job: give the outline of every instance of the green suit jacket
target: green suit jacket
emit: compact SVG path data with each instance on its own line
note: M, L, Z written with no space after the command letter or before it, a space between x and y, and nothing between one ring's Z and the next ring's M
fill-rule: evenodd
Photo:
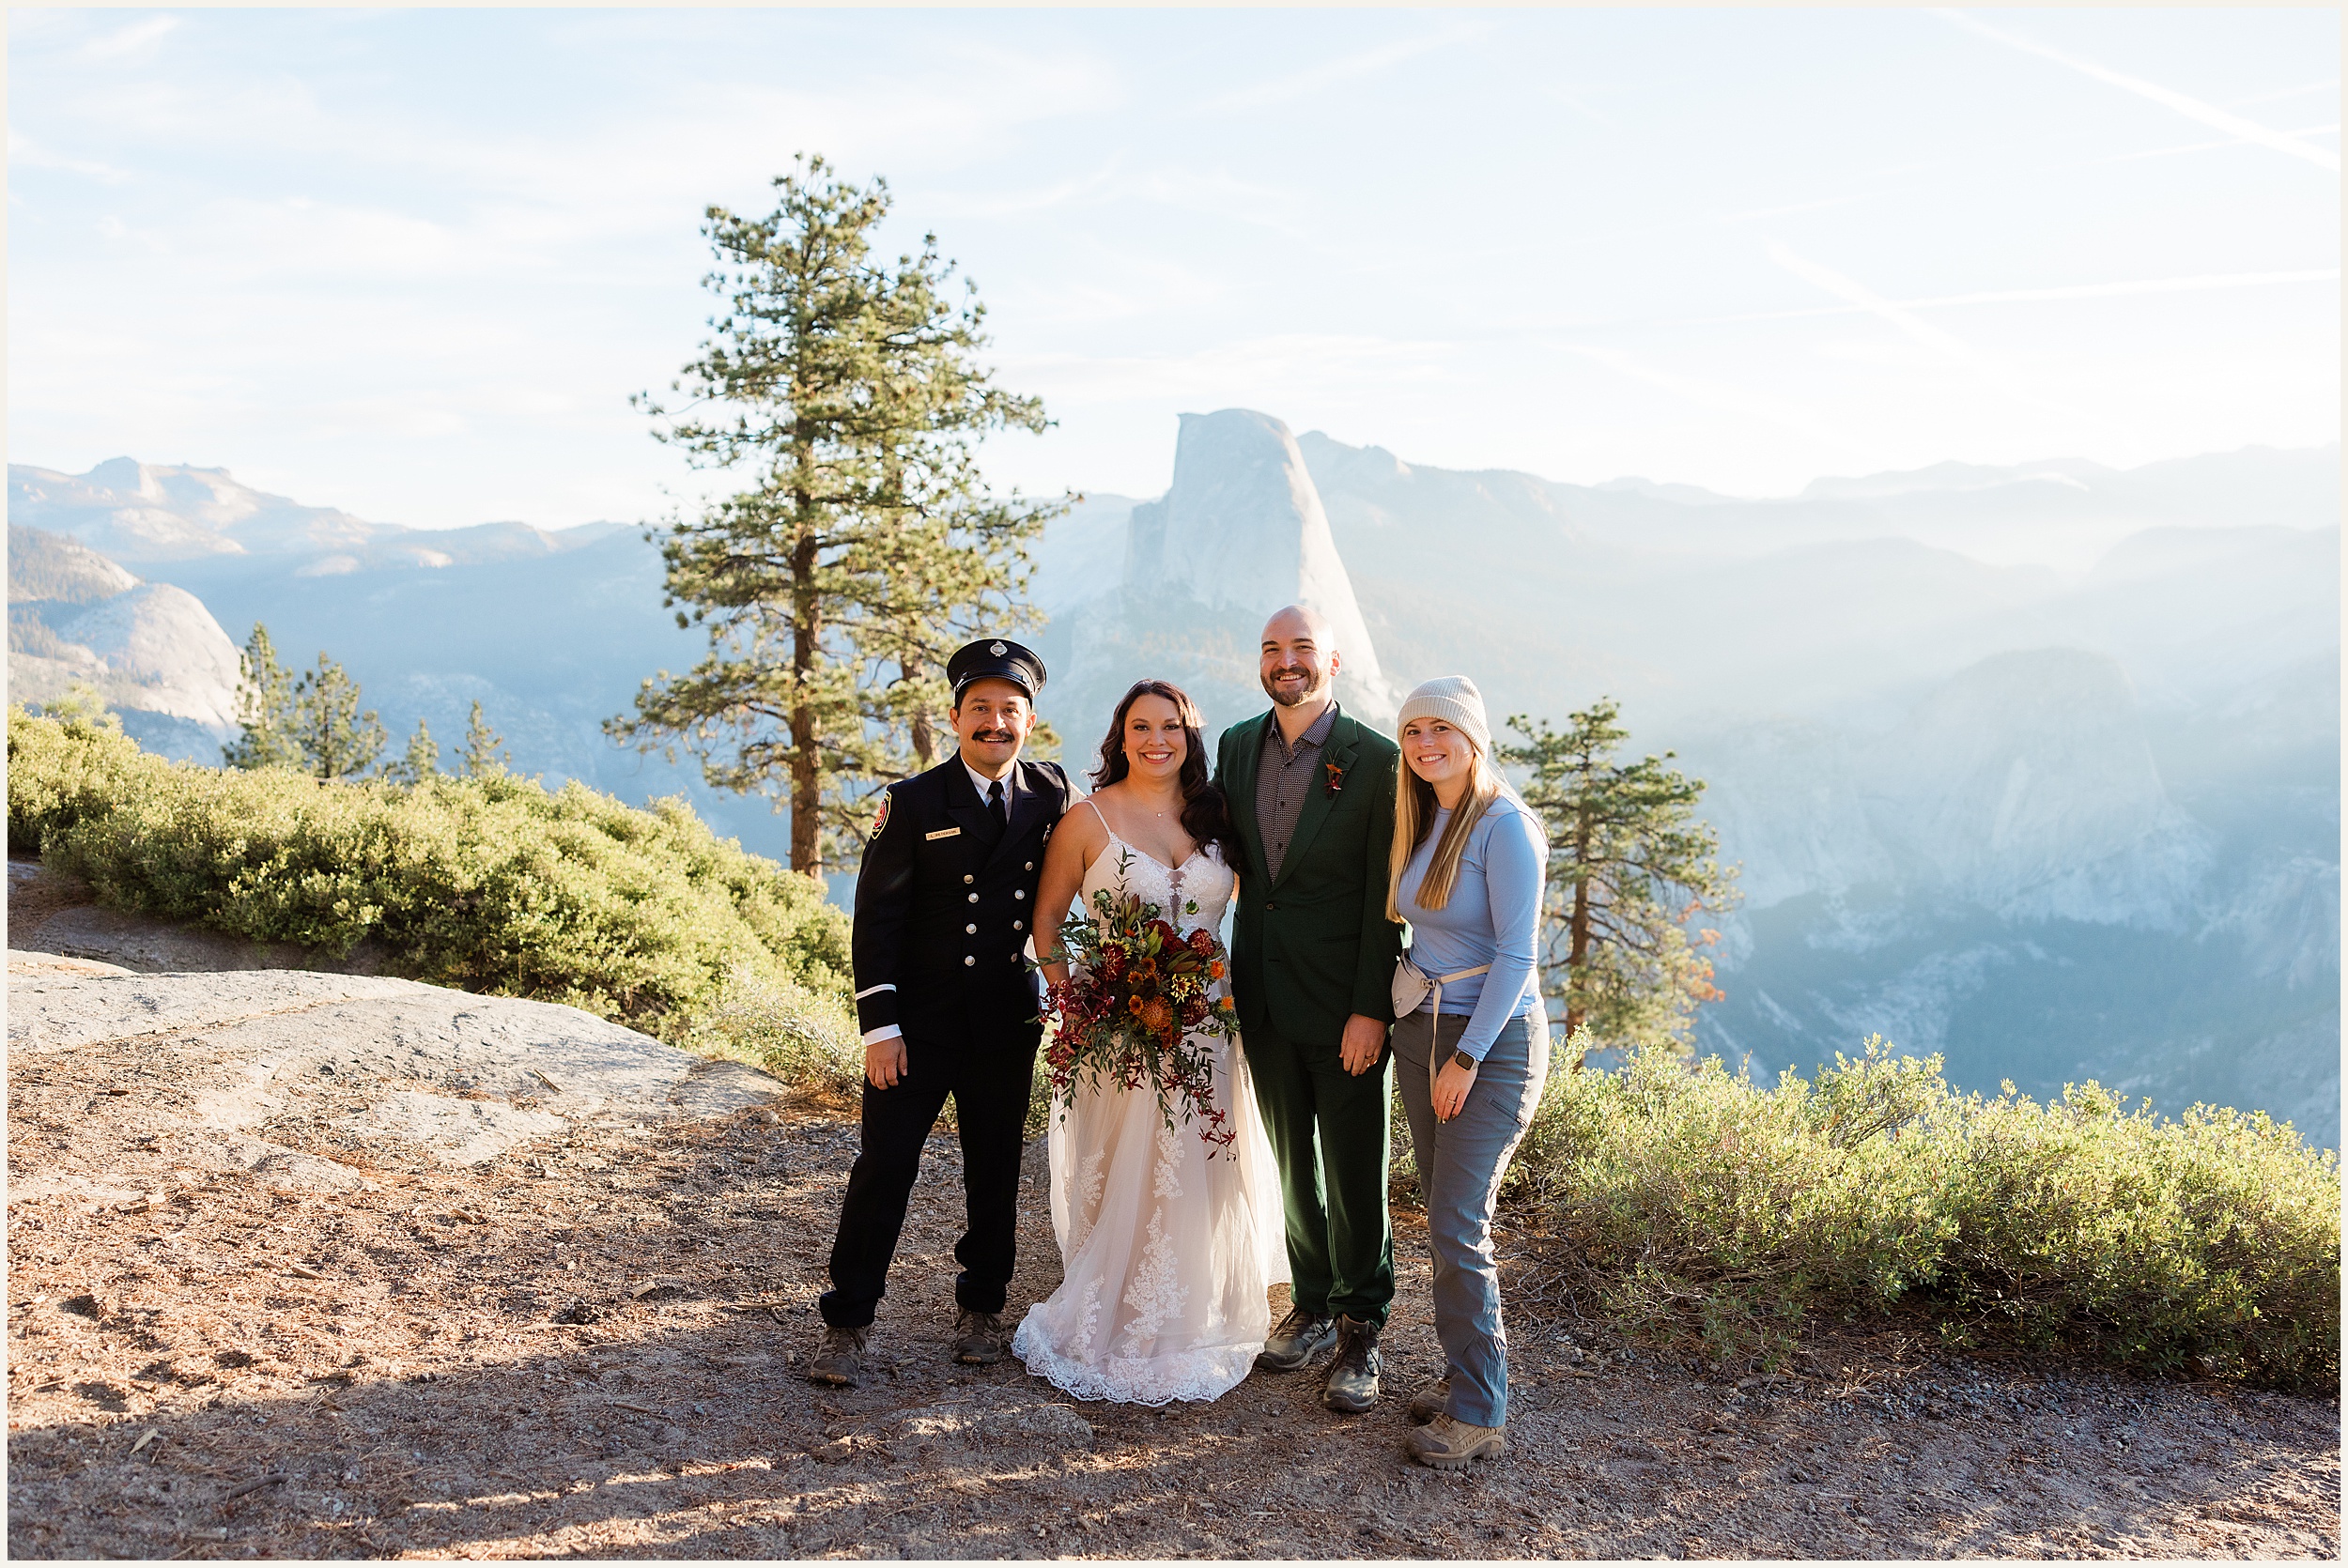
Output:
M1300 1045L1336 1052L1349 1014L1392 1022L1391 987L1403 929L1384 914L1398 761L1398 746L1339 711L1324 746L1321 760L1338 772L1338 788L1316 787L1308 794L1277 879L1271 878L1255 808L1260 756L1273 714L1228 728L1220 738L1216 779L1226 792L1241 849L1241 886L1232 949L1234 993L1243 1031L1269 1031Z

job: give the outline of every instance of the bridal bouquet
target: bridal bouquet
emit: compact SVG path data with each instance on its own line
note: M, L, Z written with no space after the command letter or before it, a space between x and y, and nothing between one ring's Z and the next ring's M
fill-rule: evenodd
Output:
M1139 896L1103 888L1093 894L1097 919L1073 915L1060 930L1060 950L1072 960L1070 978L1050 992L1057 1022L1045 1057L1053 1096L1065 1113L1075 1083L1154 1089L1166 1130L1197 1120L1209 1145L1227 1146L1236 1139L1213 1100L1212 1058L1192 1038L1234 1036L1237 1019L1228 993L1217 998L1212 989L1228 974L1228 956L1212 930L1198 929L1184 936ZM1195 900L1181 913L1196 914Z

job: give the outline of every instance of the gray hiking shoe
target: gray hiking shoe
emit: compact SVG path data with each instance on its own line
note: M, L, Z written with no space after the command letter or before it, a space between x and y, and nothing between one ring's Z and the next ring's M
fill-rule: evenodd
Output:
M1254 1363L1259 1370L1281 1372L1301 1368L1335 1342L1336 1331L1334 1320L1327 1314L1295 1307L1274 1328Z
M817 1351L809 1362L808 1375L811 1381L855 1388L863 1381L866 1372L863 1359L872 1330L870 1326L847 1328L827 1325Z
M1382 1360L1378 1345L1380 1327L1340 1314L1336 1320L1337 1347L1321 1400L1325 1407L1343 1413L1362 1413L1371 1408L1381 1393Z

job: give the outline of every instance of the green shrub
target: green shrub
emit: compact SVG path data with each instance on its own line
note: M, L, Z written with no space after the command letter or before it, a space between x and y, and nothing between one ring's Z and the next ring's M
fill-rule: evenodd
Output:
M854 1008L837 991L822 991L738 970L695 1017L682 1043L703 1053L744 1061L834 1106L857 1101L863 1075L863 1049Z
M86 713L61 719L35 717L20 705L10 706L8 732L8 848L12 853L40 853L44 835L71 828L86 816L102 816L120 801L151 789L173 769L169 761L144 751L121 732L118 721L108 727Z
M9 719L9 842L86 880L108 907L190 922L259 941L295 943L341 959L364 940L387 971L465 989L568 1003L678 1039L737 976L845 1001L846 917L825 901L822 885L716 838L680 798L638 810L573 782L553 792L523 778L429 778L412 785L324 781L280 770L239 772L171 764L87 724L61 724L11 708Z
M1941 1078L1942 1059L1901 1056L1875 1038L1859 1058L1766 1088L1711 1060L1693 1068L1660 1051L1637 1055L1619 1072L1555 1073L1509 1177L1517 1200L1551 1207L1607 1308L1636 1324L1697 1331L1719 1357L1781 1350L1805 1314L1830 1311L1850 1318L1900 1307L1925 1313L1951 1344L2067 1345L2153 1370L2182 1367L2273 1385L2336 1385L2340 1370L2340 1193L2338 1159L2261 1115L2197 1106L2170 1120L2088 1084L2042 1105L2007 1089L1994 1098L1954 1093Z

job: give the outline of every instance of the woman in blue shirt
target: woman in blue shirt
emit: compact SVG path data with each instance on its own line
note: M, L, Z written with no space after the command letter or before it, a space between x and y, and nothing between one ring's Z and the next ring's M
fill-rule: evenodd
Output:
M1538 822L1489 762L1490 730L1480 692L1466 677L1447 677L1417 686L1399 709L1400 776L1390 864L1389 916L1410 923L1413 945L1397 982L1398 1022L1391 1037L1428 1215L1434 1263L1433 1308L1446 1375L1413 1398L1408 1413L1420 1424L1405 1441L1412 1457L1437 1468L1456 1468L1506 1451L1506 1342L1490 1223L1500 1179L1538 1103L1549 1068L1548 1030L1538 988L1537 940L1548 847ZM1436 981L1413 1011L1405 1007L1427 981Z

